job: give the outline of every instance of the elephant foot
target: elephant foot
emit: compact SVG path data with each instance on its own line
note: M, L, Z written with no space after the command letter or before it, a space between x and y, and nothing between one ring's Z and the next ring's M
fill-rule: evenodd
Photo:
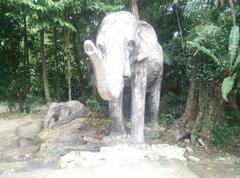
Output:
M126 134L125 127L124 128L123 123L119 122L113 122L111 130L111 136L118 136L125 135Z
M145 128L145 130L153 131L157 131L161 128L160 127L157 122L158 121L152 121L154 122L150 122L146 123Z
M130 135L124 134L126 133L122 134L116 133L111 133L111 134L110 136L106 136L103 140L107 143L113 144L120 143L129 143L130 141Z
M160 135L160 131L161 129L157 122L150 122L152 123L147 123L145 127L144 132L146 139L154 139L159 137Z
M112 130L110 134L112 137L116 137L126 135L126 132L124 130L118 131Z
M144 136L143 138L141 137L142 138L139 137L135 138L131 136L131 143L137 145L144 144L145 143Z

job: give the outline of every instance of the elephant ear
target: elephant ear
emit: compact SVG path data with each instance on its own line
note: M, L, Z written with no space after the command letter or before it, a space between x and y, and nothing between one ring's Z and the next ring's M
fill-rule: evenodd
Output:
M147 44L145 41L143 33L144 33L143 25L140 21L139 26L137 32L137 42L138 46L137 44L138 47L136 51L136 59L137 61L141 61L147 59L149 55L148 52L149 52Z

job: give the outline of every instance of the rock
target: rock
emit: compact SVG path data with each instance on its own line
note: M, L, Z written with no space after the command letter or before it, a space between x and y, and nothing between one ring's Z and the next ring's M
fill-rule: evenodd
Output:
M159 132L165 132L166 130L166 128L164 127L160 127L159 130Z
M198 140L198 142L200 145L202 147L206 149L207 149L206 145L200 137Z
M186 144L190 144L190 139L184 139L184 143Z
M16 161L14 162L2 162L0 165L0 177L7 177L7 175L13 173L21 171L26 170L27 166L28 166L28 162L24 161Z
M20 125L16 128L16 135L18 139L18 143L20 148L24 148L38 145L41 141L37 135L42 131L43 127L43 122L39 120L40 121L34 121L28 122L24 124Z
M89 109L84 106L83 104L78 101L67 101L69 102L54 103L56 102L51 103L48 110L46 118L44 121L44 128L51 128L58 127L67 123L68 123L77 118L80 118L88 115L89 113Z
M82 145L87 143L85 139L84 140L84 135L79 128L86 127L86 124L87 118L78 118L80 119L76 119L71 122L64 125L58 127L54 129L45 129L44 131L39 134L40 138L46 143L59 143L70 146L77 145Z
M191 161L195 163L199 163L200 161L200 159L194 156L188 156L188 159Z
M40 121L34 121L28 122L18 126L16 129L16 135L20 137L33 138L39 133L40 133L43 128L43 124L42 121L38 120Z
M67 154L62 157L61 158L59 162L59 167L62 168L68 168L85 167L89 167L100 166L106 162L105 160L99 152L81 151L73 151Z
M122 166L128 164L138 164L142 162L155 162L171 160L175 160L181 163L185 164L184 149L174 146L166 145L162 145L158 144L154 145L145 144L141 145L136 145L120 144L113 146L105 147L101 147L99 152L81 151L73 151L69 153L62 157L60 163L60 167L64 168L71 167L86 167L84 166L90 167L102 165L118 166Z
M154 153L151 153L147 155L147 158L153 161L155 160L159 160L160 158L160 156L159 155Z
M61 158L59 162L59 167L62 168L73 168L77 167L78 163L79 165L81 164L80 161L80 156L79 154L81 153L74 151L71 152L67 154L62 157Z
M185 156L184 158L185 149L183 148L179 148L181 147L174 146L167 144L153 144L152 146L152 150L151 150L152 152L157 154L162 158L169 160L169 159L173 159L185 162L186 160Z
M140 161L145 159L146 153L142 150L126 144L121 144L123 145L118 145L110 147L103 147L100 149L100 153L101 153L103 158L105 159L107 163L112 164L118 164L133 163L137 163Z
M193 149L192 148L187 146L185 149L188 153L193 153Z
M225 158L221 157L219 157L219 160L224 161L225 161Z

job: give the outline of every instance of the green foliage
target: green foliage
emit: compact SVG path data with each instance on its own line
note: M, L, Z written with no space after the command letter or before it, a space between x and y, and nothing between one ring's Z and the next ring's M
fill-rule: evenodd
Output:
M240 126L236 124L234 125L230 125L225 123L215 122L212 127L212 130L214 134L214 138L213 143L218 146L222 147L226 147L225 148L232 145L233 144L233 140L239 136L240 134Z
M163 52L165 53L163 53L164 63L168 65L172 65L173 63L172 59L170 57L167 53Z
M229 92L234 88L234 84L235 80L237 80L240 75L240 69L239 71L240 61L240 56L238 52L239 44L239 27L237 26L233 26L231 30L231 32L229 36L229 45L228 47L230 60L229 63L230 67L229 72L230 76L226 77L223 82L222 85L222 95L225 101L228 101L227 97L228 97Z
M233 72L236 73L240 73L239 67L240 65L240 55L239 53L233 65Z
M191 48L195 48L201 52L207 55L217 64L221 63L220 62L220 60L215 56L213 52L210 51L210 50L196 42L193 42L189 41L188 40L187 45L188 43Z
M184 95L182 96L178 96L172 92L168 92L162 97L161 104L161 110L159 114L159 124L164 127L168 127L169 126L173 123L180 117L184 110L184 103L186 99Z
M236 79L236 76L228 76L230 77L226 77L223 82L222 85L222 95L225 101L228 101L228 95L232 88L233 88L235 79Z
M101 106L100 102L96 99L92 97L93 98L90 98L86 99L85 103L87 107L88 107L92 110L91 111L97 112L101 110Z
M233 65L234 65L235 59L236 61L237 52L239 45L239 27L235 25L235 26L232 27L231 32L229 38L229 44L228 48L229 52L230 64Z
M193 145L195 145L197 143L198 137L196 133L195 132L191 132L190 135L190 140Z
M53 19L54 23L59 24L60 27L65 28L73 32L76 32L76 30L74 26L70 23L65 20L63 20L63 19L58 17L54 17Z
M42 106L46 104L45 100L44 99L44 98L37 96L31 95L33 94L28 94L26 100L26 104L28 108L29 106L29 112L30 112L37 109L37 108Z
M192 143L195 144L197 143L198 134L197 131L203 129L201 128L206 128L210 130L213 135L212 140L210 140L214 145L225 148L232 145L234 140L239 137L240 133L240 126L238 122L231 117L233 116L228 116L224 114L224 117L227 119L223 121L218 121L214 120L211 118L203 118L199 124L197 130L194 131L196 132L192 132L190 138ZM234 121L229 121L232 120Z
M200 14L198 13L204 13L208 8L214 6L213 1L205 0L188 0L185 7L184 12L184 16L188 18L190 18L190 16L195 16Z
M219 28L213 25L205 25L203 26L201 25L196 27L196 37L194 37L192 41L187 41L188 46L186 46L190 49L195 49L198 51L192 51L195 55L200 52L202 56L203 54L208 56L207 57L215 63L217 70L218 70L223 73L225 71L228 73L229 77L228 77L223 80L222 87L222 94L223 98L227 101L227 96L234 86L234 81L238 78L237 75L240 75L236 72L236 66L238 66L239 60L238 54L239 40L239 27L237 26L233 26L231 30L230 34L228 38L229 43L228 48L228 56L222 51L226 51L224 44L223 46L219 45L219 40L225 36L219 37L219 33L220 34L224 33Z

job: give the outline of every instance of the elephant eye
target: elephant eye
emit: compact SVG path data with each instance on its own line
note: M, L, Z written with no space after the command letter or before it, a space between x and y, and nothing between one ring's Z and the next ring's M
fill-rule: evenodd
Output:
M131 40L130 40L128 44L128 49L131 50L131 51L135 49L135 44L136 46L135 41Z
M104 45L98 44L98 47L103 55L105 52L105 48L102 46Z

